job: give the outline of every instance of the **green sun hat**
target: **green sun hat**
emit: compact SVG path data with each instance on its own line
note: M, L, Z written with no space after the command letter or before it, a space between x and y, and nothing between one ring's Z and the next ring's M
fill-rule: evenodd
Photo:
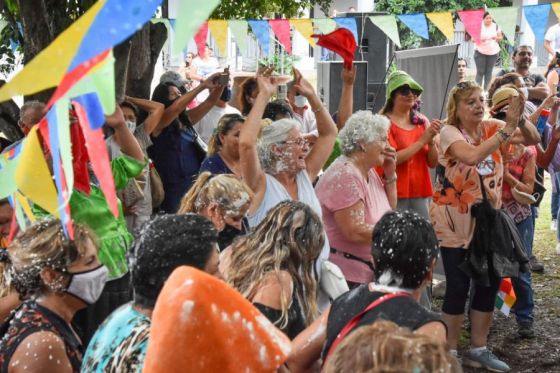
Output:
M412 89L422 92L424 88L414 80L410 75L405 72L400 70L396 70L390 74L387 81L386 98L388 100L393 92L400 87L407 85Z

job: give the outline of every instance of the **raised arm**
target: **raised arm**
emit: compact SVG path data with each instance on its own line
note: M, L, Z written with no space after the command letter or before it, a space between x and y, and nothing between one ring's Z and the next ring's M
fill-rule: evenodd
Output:
M476 146L470 144L465 141L457 141L451 144L447 151L451 156L468 165L476 165L493 152L499 148L503 141L498 133L497 133ZM523 112L525 99L521 96L510 97L509 106L506 115L506 125L501 129L509 138L511 142L513 138L514 131L519 131L517 128L519 124L521 116ZM536 130L536 126L525 125L524 128L532 127Z
M341 96L338 108L337 122L336 123L338 130L341 130L344 126L349 117L352 115L353 109L353 89L356 76L357 68L355 64L351 70L350 70L343 67L341 74L343 84L342 89Z
M210 95L207 98L207 99L195 108L191 109L187 112L190 122L194 124L199 122L212 108L216 103L220 97L223 91L225 86L217 86L213 88L212 87Z
M196 87L192 90L181 96L176 100L168 107L166 108L160 121L153 133L153 136L158 136L161 132L164 129L168 126L178 117L180 113L184 111L187 105L196 98L197 95L205 89L212 89L216 86L214 78L215 77L222 73L216 73L207 79L202 83Z
M269 69L262 74L257 75L258 94L252 108L247 117L240 131L239 140L239 150L241 171L244 182L250 187L255 194L253 204L254 207L260 205L266 186L266 181L265 174L261 166L257 150L257 141L260 130L261 121L264 110L270 98L275 91L278 84L276 78L270 76L271 70Z
M127 96L126 95L124 100L132 103L141 109L149 113L147 118L145 119L143 128L145 133L149 135L157 128L158 124L160 124L165 108L163 104L158 102L144 99Z
M315 143L306 158L307 171L310 179L315 180L331 153L335 142L338 131L330 115L322 103L309 82L303 78L300 72L294 68L294 75L295 81L294 88L304 96L306 97L311 106L312 111L315 113L317 123L318 137Z
M144 162L144 155L141 148L133 134L126 125L122 111L120 107L116 104L116 109L114 113L106 117L106 125L115 130L114 137L116 142L119 146L122 153L127 155L141 162Z

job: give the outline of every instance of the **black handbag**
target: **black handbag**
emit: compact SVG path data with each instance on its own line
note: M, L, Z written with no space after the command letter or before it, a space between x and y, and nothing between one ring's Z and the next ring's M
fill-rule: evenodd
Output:
M465 259L459 268L479 284L485 286L490 286L490 278L518 277L520 272L528 271L528 259L525 247L515 224L509 215L502 209L495 209L490 203L487 197L482 177L479 175L480 183L483 197L482 201L472 206L471 213L476 222L474 233Z

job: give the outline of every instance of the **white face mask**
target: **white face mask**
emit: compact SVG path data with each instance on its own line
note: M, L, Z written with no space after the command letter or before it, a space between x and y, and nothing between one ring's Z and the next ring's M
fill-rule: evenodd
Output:
M76 297L89 305L94 304L99 298L104 288L108 275L108 269L103 265L99 266L99 267L86 271L74 273L68 273L71 277L70 282L65 292Z
M134 121L127 121L125 122L128 129L129 129L133 134L136 128L136 122Z
M300 108L302 108L306 106L307 104L307 98L304 96L300 95L296 95L295 97L294 95L294 106Z

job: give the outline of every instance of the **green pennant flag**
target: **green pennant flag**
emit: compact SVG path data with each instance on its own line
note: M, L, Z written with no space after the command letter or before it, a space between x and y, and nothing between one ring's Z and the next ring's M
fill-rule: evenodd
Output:
M0 32L3 31L4 28L9 24L6 20L2 19L0 19Z
M397 23L396 16L392 15L382 15L380 16L372 16L368 17L372 23L384 32L399 48L401 47L400 40Z
M193 0L180 0L178 6L177 19L175 25L175 38L173 48L173 53L178 56L188 42L197 32L200 27L208 18L212 12L219 4L221 0L207 0L203 1Z
M64 97L59 99L55 105L57 120L59 145L60 149L60 155L66 181L66 186L71 194L74 183L73 164L72 160L71 139L70 132L69 109L69 102L68 98Z
M15 179L15 173L19 163L20 158L17 156L12 159L8 159L8 154L4 153L5 154L0 155L0 180L3 180L0 183L0 199L4 199L13 194L17 189L17 185Z
M336 28L336 22L332 19L328 18L324 18L322 19L313 19L314 28L315 26L319 31L319 32L323 34L327 34L335 30Z
M507 40L510 45L514 45L515 37L515 30L519 12L519 7L501 7L497 8L489 8L487 9L496 24L499 26Z
M242 56L247 56L247 42L248 26L248 22L243 20L228 20L228 26L232 33Z
M108 56L95 67L77 83L72 88L64 97L69 98L73 98L91 92L96 92L103 107L104 113L108 115L113 113L115 110L115 85L114 64L115 60L112 51Z

